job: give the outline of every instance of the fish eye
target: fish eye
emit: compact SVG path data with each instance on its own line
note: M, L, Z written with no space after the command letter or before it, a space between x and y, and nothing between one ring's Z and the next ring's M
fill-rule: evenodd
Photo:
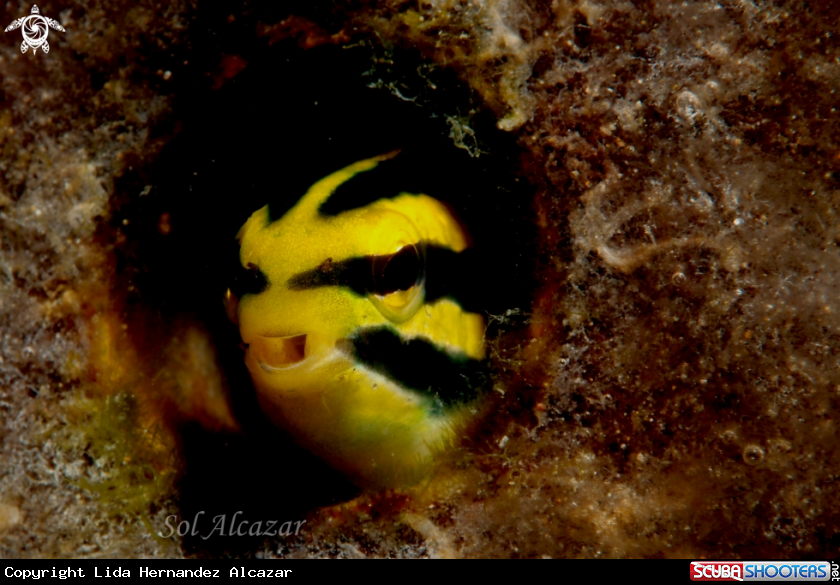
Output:
M421 244L408 244L399 249L395 254L374 257L372 264L372 280L371 301L384 316L394 322L402 322L413 316L422 304L424 299L425 255Z
M415 245L404 246L393 255L375 257L373 263L373 292L382 296L399 291L405 291L416 285L422 276L422 269L420 253Z

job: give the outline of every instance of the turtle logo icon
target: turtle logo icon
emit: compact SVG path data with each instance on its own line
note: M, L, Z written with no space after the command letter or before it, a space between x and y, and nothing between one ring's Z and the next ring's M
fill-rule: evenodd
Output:
M44 53L48 53L50 49L47 39L49 27L62 32L66 31L56 20L39 15L38 5L33 5L30 15L16 20L6 27L5 32L7 32L22 27L23 41L21 45L21 52L26 53L28 48L32 48L34 54L40 46Z

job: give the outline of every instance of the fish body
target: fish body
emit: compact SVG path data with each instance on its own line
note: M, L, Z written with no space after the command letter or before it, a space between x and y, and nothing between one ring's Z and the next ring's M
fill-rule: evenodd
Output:
M471 415L483 375L484 319L479 313L467 311L457 299L457 289L446 285L468 258L468 236L448 208L433 197L420 193L399 192L367 202L355 187L375 180L378 166L392 164L393 154L360 161L319 180L283 217L273 219L269 205L260 209L249 218L239 232L241 273L225 297L229 317L238 324L245 348L245 360L262 408L275 423L289 431L296 441L362 485L396 486L414 483L424 476L435 456L452 446Z

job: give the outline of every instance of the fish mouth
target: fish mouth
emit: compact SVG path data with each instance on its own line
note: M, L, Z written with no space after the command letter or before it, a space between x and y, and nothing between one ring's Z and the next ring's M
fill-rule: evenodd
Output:
M248 343L248 352L257 362L262 369L268 372L288 369L296 366L303 362L308 355L307 348L307 334L300 334L296 335L278 337L254 336Z

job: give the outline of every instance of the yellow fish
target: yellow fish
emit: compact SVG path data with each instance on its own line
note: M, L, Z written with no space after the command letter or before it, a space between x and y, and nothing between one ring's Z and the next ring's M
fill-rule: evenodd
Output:
M457 279L467 256L468 236L446 206L428 195L396 191L377 199L375 184L382 167L395 164L393 153L357 162L318 181L283 217L274 218L268 205L255 212L239 231L241 273L226 294L227 315L238 325L245 348L245 360L263 409L275 423L289 431L295 440L361 485L377 487L409 485L422 478L436 455L451 446L472 411L483 376L485 319L459 305Z

